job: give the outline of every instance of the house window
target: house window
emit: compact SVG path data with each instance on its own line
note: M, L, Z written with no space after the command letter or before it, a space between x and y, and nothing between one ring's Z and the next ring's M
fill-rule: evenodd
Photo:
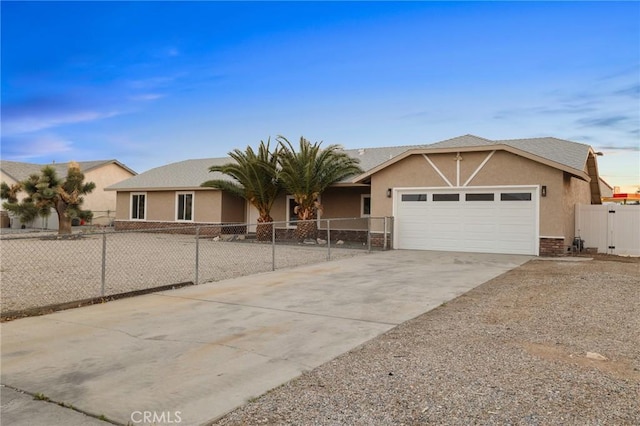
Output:
M297 205L293 197L291 196L287 196L287 213L286 217L287 227L291 227L292 228L296 227L298 219L298 217L296 213L295 212L295 208Z
M146 193L131 193L131 220L145 220L146 216Z
M403 202L407 202L407 201L411 202L416 201L427 201L427 195L425 194L404 194L400 197Z
M465 200L468 201L494 201L494 194L492 193L467 193L465 196Z
M362 194L361 199L361 217L369 217L371 213L371 196L368 194Z
M190 192L191 193L177 193L177 208L176 221L193 221L193 204L194 194Z
M297 204L292 196L287 196L287 203L286 218L287 228L294 228L297 226L298 216L294 211ZM320 212L316 210L316 219L318 223L318 226L320 226ZM320 202L320 197L318 197L317 201Z
M433 201L459 201L459 195L461 194L455 193L453 194L433 194Z
M501 193L501 201L531 201L531 193Z

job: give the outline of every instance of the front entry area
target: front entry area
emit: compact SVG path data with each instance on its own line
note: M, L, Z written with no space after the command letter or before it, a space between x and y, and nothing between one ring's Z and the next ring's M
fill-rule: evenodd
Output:
M436 188L402 188L394 190L394 247L401 249L430 250L470 252L539 255L539 210L538 187L528 186L510 187Z

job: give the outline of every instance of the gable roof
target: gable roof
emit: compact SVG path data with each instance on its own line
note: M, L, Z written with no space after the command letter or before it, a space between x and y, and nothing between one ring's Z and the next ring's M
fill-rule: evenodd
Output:
M589 155L594 152L589 145L574 142L551 137L507 140L491 140L472 135L465 135L459 137L419 147L414 147L379 165L352 179L353 182L362 182L374 173L411 155L465 151L482 151L501 150L508 151L562 170L589 182L593 176L586 173L585 169Z
M56 171L59 176L66 176L70 162L64 163L42 164L28 163L2 160L0 163L0 169L8 176L15 180L16 182L25 180L32 174L40 174L41 170L46 166L52 166ZM110 160L80 161L78 163L82 172L86 173L92 170L112 163L116 164L136 176L136 172L114 159Z

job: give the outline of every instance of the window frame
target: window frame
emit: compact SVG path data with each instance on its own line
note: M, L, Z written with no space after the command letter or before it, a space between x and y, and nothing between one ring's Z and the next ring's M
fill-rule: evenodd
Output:
M469 202L473 203L480 202L495 202L496 196L495 198L495 193L491 192L465 192L464 202ZM482 197L487 198L489 199L482 199Z
M298 219L296 214L295 220L291 220L290 213L291 215L290 208L290 201L293 201L295 203L294 197L291 195L287 195L286 197L285 214L286 212L285 220L286 228L290 229L294 229L297 227L297 223ZM319 227L320 227L320 218L321 214L318 210L316 219ZM319 196L317 200L321 203L321 197Z
M443 193L433 193L432 196L432 200L434 203L447 202L460 202L461 198L459 193L441 192Z
M360 217L364 217L363 218L372 216L371 215L371 194L361 194L360 213ZM369 198L369 213L365 213L365 199Z
M500 192L500 202L513 202L511 201L519 202L523 202L521 201L528 202L533 201L533 194L530 192Z
M147 196L147 192L130 192L129 215L129 219L133 221L145 221L147 216L147 202L148 198ZM143 218L138 217L134 217L134 197L139 197L144 196L143 203ZM139 212L139 200L138 202L138 214Z
M194 222L195 202L195 191L180 191L176 192L175 213L175 222ZM185 201L183 214L186 213L186 198L187 194L191 196L191 204L190 208L191 218L189 219L179 219L180 209L180 200L179 202L181 196L185 196Z
M429 197L427 193L404 193L406 194L401 194L400 201L403 202L427 202Z

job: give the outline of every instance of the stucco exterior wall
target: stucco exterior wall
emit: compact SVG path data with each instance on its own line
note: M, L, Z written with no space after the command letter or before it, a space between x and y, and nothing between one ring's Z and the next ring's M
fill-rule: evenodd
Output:
M540 236L564 237L567 224L571 220L565 215L563 172L559 170L504 151L497 151L468 184L468 187L482 186L547 185L547 196L540 199ZM447 187L448 185L425 159L422 155L412 155L388 167L371 176L372 216L392 216L392 199L386 196L387 188L418 187ZM489 153L485 152L461 152L460 175L459 179L461 186L469 179ZM456 161L456 153L447 153L443 154L430 154L429 158L455 187L457 182Z
M153 192L147 192L146 199L147 206L146 213L146 221L175 221L175 192L171 191L155 191Z
M244 199L239 197L234 196L228 193L222 193L221 218L223 223L245 223L246 209L246 204Z
M116 192L116 220L128 220L130 216L130 192Z
M286 194L280 194L272 206L271 215L275 223L276 222L282 222L286 221L286 202L287 198ZM281 226L281 224L277 224L277 226Z
M332 218L357 218L361 217L361 203L362 195L368 195L371 189L368 187L338 187L330 188L321 195L321 199L324 210L322 217L327 219Z
M575 204L591 204L591 195L589 183L576 178L566 173L565 172L563 179L564 192L563 209L565 221L564 225L565 231L564 235L565 239L564 243L565 247L569 247L572 245L575 234Z
M220 191L206 190L201 191L146 191L147 202L146 221L153 221L174 222L176 218L176 196L177 192L194 192L194 222L209 223L221 223L221 207L222 199ZM116 198L116 220L130 220L131 196L132 192L124 192L118 191ZM142 193L137 190L132 193Z
M133 174L114 163L111 163L89 171L85 173L85 182L91 182L95 183L96 187L92 193L85 196L84 208L97 212L110 210L113 211L116 209L116 195L115 191L105 191L104 188L120 182L133 176Z
M215 190L203 190L199 191L195 191L194 202L194 222L215 223L222 223L222 217L221 209L222 203L222 192Z
M345 218L361 218L361 198L362 194L369 194L370 189L367 185L360 187L333 187L326 190L320 197L321 203L324 209L320 219ZM282 222L286 221L287 195L282 193L276 200L271 211L271 216L275 222ZM350 221L333 221L331 227L335 229L366 229L367 223L364 219L360 221L348 220ZM278 228L284 224L277 224ZM324 227L324 223L321 223L321 227Z

